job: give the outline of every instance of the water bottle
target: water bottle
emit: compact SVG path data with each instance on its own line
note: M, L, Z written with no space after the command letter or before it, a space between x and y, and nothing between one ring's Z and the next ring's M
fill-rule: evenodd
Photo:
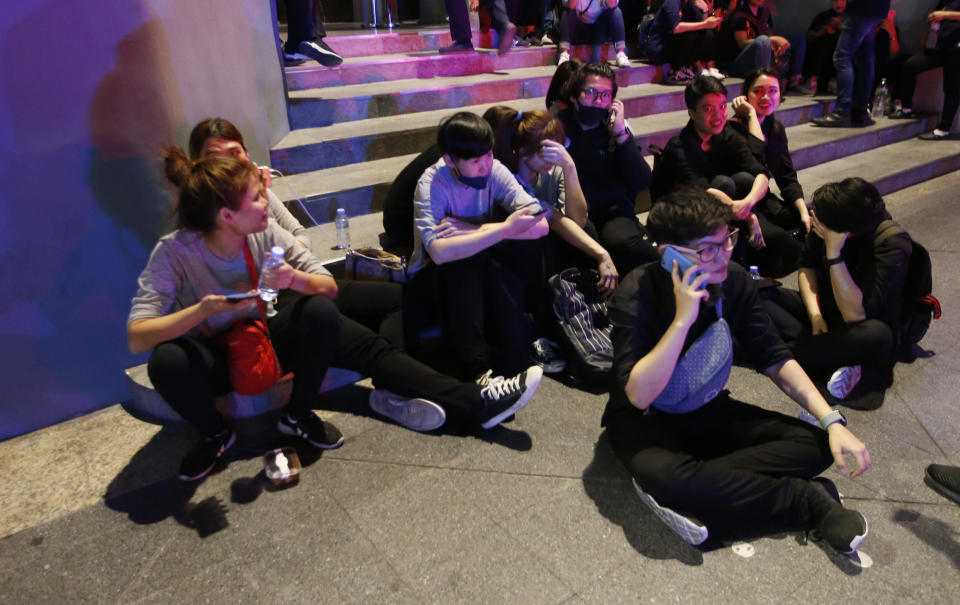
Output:
M927 37L925 47L928 49L932 49L937 47L938 41L939 31L942 24L938 21L937 21L930 24L929 33Z
M272 302L278 297L278 289L273 284L275 276L274 271L283 264L284 258L284 248L275 245L265 257L260 270L260 277L258 288L261 299L266 302Z
M749 273L752 280L758 281L762 278L759 273L758 266L754 265L749 265Z
M344 209L342 208L338 208L336 213L335 222L337 241L337 249L349 249L351 245L349 230L349 222Z
M885 114L886 106L889 94L886 82L886 78L882 78L874 96L873 104L871 114L874 119L882 118Z

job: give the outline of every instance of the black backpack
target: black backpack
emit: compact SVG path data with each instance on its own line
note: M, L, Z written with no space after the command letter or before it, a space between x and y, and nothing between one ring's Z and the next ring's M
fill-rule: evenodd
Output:
M909 347L920 342L926 333L932 319L939 319L941 315L940 303L932 293L932 265L929 253L925 247L911 237L912 251L904 284L903 299L899 328L897 332L897 345ZM905 231L893 221L885 221L877 229L879 241Z
M575 378L585 385L599 385L605 382L612 366L613 348L610 336L612 327L609 321L606 303L597 286L599 275L595 269L582 269L574 267L566 269L550 278L548 282L553 295L553 310L560 327L568 367Z

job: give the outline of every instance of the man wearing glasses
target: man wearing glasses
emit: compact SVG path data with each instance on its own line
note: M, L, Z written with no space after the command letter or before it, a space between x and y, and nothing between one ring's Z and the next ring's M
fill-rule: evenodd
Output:
M658 258L655 250L636 216L635 201L637 194L649 186L651 173L625 122L624 104L616 98L617 87L612 69L608 64L589 63L573 74L561 92L562 98L569 100L570 106L558 114L570 142L568 150L575 163L588 206L588 225L584 228L609 251L619 274L624 275L635 267Z
M831 547L852 556L867 535L867 521L859 512L843 508L833 483L817 476L833 463L846 474L846 454L857 462L850 474L854 478L870 468L870 456L865 446L846 428L843 416L827 404L776 333L758 301L756 286L742 268L729 262L738 232L729 230L732 208L699 188L679 188L653 207L646 224L665 258L674 258L666 268L653 262L627 275L609 302L614 352L610 398L601 421L614 451L632 475L638 494L654 513L691 544L700 544L710 536L723 539L750 537L772 532L815 529ZM726 341L730 359L731 337L753 365L819 421L820 427L736 400L724 387L729 371L729 358L709 390L696 390L688 359L704 340ZM689 397L670 400L678 385L691 387ZM693 366L705 364L698 357Z

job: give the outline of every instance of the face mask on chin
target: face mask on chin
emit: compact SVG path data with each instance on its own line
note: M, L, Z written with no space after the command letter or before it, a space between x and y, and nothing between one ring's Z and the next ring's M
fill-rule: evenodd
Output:
M456 177L460 182L472 188L480 190L486 188L489 179L489 175L473 177L466 177L461 174Z
M577 111L577 117L580 123L587 127L593 127L600 123L608 114L608 109L606 108L584 105L580 105Z

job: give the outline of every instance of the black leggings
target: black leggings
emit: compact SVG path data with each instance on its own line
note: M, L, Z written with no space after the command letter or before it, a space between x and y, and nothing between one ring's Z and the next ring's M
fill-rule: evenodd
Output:
M615 453L639 485L660 504L692 514L705 523L712 536L722 537L801 529L806 527L803 502L811 479L827 469L833 462L825 432L800 420L738 401L722 394L701 408L686 414L668 414L655 411L645 415L638 410L627 409L607 418L607 434Z

